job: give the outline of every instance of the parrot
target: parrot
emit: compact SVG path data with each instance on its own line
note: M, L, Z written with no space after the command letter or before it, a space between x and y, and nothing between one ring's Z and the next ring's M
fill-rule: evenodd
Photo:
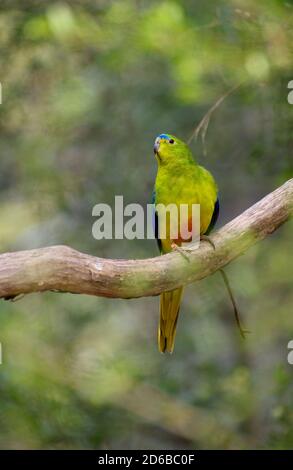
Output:
M183 239L179 236L173 240L171 227L172 223L172 212L169 216L169 225L166 225L166 231L164 238L160 238L159 228L160 224L160 212L156 209L159 204L165 205L174 204L178 207L182 204L187 204L188 209L186 213L187 221L185 221L190 231L192 204L198 204L200 208L200 237L209 241L207 236L215 225L219 215L219 203L218 190L215 180L209 171L196 162L188 145L174 135L162 133L155 139L154 152L158 167L152 198L154 213L154 229L160 253L164 254L176 250L181 252L185 249L182 245ZM158 346L160 353L173 352L177 323L183 291L183 287L167 292L163 292L160 296L160 316L158 330ZM180 222L176 221L178 227Z

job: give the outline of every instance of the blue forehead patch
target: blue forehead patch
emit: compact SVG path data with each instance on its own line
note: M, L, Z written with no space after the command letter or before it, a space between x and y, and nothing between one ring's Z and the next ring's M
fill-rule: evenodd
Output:
M162 139L167 139L168 141L170 137L168 136L170 135L165 134L160 134L162 135L157 136Z

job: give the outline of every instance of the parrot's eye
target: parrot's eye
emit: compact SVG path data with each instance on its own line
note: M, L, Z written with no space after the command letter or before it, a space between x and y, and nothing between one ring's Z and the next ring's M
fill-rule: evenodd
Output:
M170 139L169 142L170 144L174 144L174 139Z

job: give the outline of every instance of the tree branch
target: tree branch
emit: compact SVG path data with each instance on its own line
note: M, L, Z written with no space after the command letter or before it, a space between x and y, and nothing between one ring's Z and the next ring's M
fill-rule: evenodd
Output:
M57 291L109 297L126 298L131 298L156 295L168 290L199 280L208 276L232 261L256 243L272 233L293 214L293 178L261 200L213 234L211 237L216 247L215 251L207 242L202 242L200 246L189 253L189 262L179 253L172 253L154 258L139 260L112 260L95 257L77 251L67 246L55 246L4 254L0 255L0 297L11 297L23 293L41 292L53 290Z

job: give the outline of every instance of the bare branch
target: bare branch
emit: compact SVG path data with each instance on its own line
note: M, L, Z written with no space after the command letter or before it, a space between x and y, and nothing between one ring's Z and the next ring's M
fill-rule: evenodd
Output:
M7 298L27 293L49 291L57 291L100 296L123 298L131 298L156 295L161 293L198 280L208 276L232 261L256 243L272 233L293 214L293 179L291 179L230 222L210 237L215 245L215 250L204 241L200 247L189 252L189 263L179 253L172 253L154 258L141 260L114 260L99 258L82 253L66 246L55 246L0 255L0 297Z
M187 143L190 144L194 137L197 140L199 134L201 133L201 137L204 154L206 156L206 145L205 141L206 135L210 121L211 116L222 103L225 99L237 90L245 82L241 82L233 87L221 96L218 99L210 108L207 112L203 117L199 123L194 129L192 133L188 139Z

